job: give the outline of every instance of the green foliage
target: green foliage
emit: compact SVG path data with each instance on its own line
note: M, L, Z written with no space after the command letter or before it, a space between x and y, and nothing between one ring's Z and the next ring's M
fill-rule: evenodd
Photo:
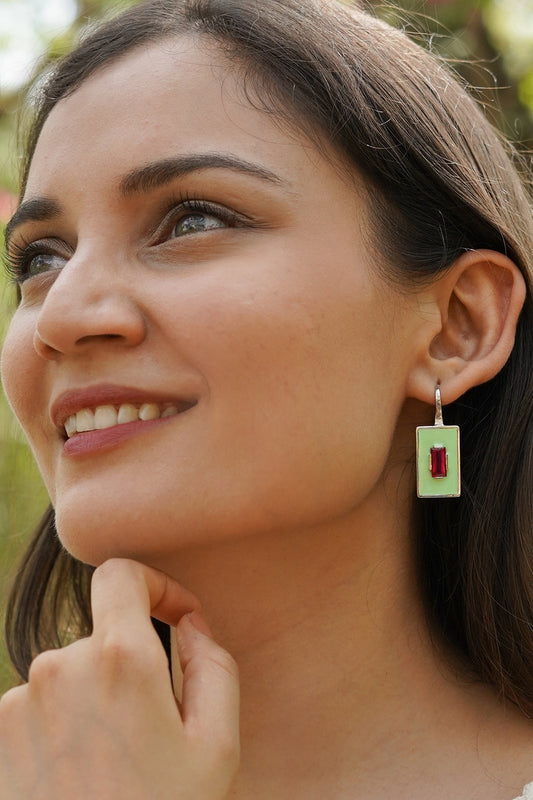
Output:
M519 86L519 98L523 104L533 109L533 67L522 79Z

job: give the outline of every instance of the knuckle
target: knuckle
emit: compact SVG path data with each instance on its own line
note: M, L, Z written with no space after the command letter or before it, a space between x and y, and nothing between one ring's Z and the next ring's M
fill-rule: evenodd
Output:
M120 631L113 630L107 632L101 639L99 649L99 656L103 663L112 666L130 662L133 662L136 656L136 649L131 641Z
M19 707L24 695L26 694L26 686L18 686L6 691L0 698L0 729L3 729L3 724Z
M224 649L214 641L202 638L189 641L182 649L182 653L187 661L196 659L201 660L207 659L211 672L222 672L229 675L233 679L239 680L239 671L237 663L228 651Z
M100 651L99 656L102 662L111 673L121 674L125 671L142 675L152 675L155 670L159 669L164 661L166 666L166 657L161 646L150 641L134 639L119 631L109 631L100 643Z
M28 677L28 683L33 686L48 685L57 680L62 672L62 668L60 651L49 650L39 654L33 661L30 666Z
M239 676L239 671L238 666L234 658L225 650L219 647L216 653L213 654L213 660L217 667L229 675L234 679L238 680Z

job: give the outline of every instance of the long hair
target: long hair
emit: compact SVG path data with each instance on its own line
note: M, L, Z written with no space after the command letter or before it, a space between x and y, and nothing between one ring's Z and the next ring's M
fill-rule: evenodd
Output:
M364 178L368 191L372 242L380 267L391 281L409 291L440 276L464 251L486 247L507 254L523 270L528 294L518 324L515 346L506 365L493 380L466 393L447 408L447 422L461 425L463 494L459 500L421 500L422 521L415 534L420 584L430 623L467 662L472 673L533 716L533 419L533 316L531 274L533 226L530 204L508 148L452 73L404 34L354 7L332 0L150 0L132 8L88 35L53 71L41 88L39 104L27 143L22 192L42 125L57 102L75 91L91 75L132 50L171 37L187 35L215 42L242 76L243 90L250 102L339 153L342 163ZM91 570L61 551L50 514L39 530L21 567L9 604L7 635L11 657L24 678L32 657L46 645L61 643L66 632L89 630L88 574Z

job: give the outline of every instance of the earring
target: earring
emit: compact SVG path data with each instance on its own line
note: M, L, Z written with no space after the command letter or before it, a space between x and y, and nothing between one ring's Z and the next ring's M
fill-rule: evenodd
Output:
M438 384L435 390L435 402L436 408L434 426L420 426L416 428L417 495L422 498L459 497L461 493L460 472L460 436L459 427L454 425L446 426L443 423L440 386Z

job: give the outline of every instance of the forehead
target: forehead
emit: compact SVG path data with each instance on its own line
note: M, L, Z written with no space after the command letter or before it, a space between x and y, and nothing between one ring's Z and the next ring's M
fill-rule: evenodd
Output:
M133 51L92 75L70 96L60 101L51 112L40 135L30 169L26 195L50 191L58 177L73 169L93 168L93 164L105 164L108 171L120 176L140 164L181 152L222 151L236 150L243 158L271 160L295 173L303 168L324 160L304 134L293 130L272 116L250 104L243 90L243 77L238 67L229 63L215 45L204 40L183 38L169 40Z

